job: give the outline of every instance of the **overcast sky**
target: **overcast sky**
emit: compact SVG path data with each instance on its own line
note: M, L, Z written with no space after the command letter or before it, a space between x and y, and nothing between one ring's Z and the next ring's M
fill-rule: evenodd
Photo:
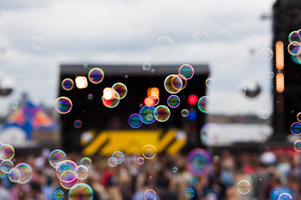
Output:
M59 65L63 63L125 63L142 64L147 61L152 64L167 63L193 63L208 64L211 72L210 76L215 82L208 90L208 95L214 99L215 105L213 113L235 114L260 113L271 113L272 105L271 86L271 62L272 54L265 48L271 48L272 34L272 19L261 20L261 15L271 15L274 0L159 0L148 1L144 0L44 0L29 0L25 1L9 0L0 0L0 84L14 86L14 92L10 97L0 98L1 113L5 113L10 102L19 98L22 92L27 92L34 103L53 106L56 98L58 89ZM238 94L234 88L242 84L252 88L257 83L263 89L258 97L252 99ZM163 53L159 51L156 45L157 41L162 36L167 36L171 38L173 43L171 51ZM195 40L200 32L204 32L209 36L208 40L199 42Z

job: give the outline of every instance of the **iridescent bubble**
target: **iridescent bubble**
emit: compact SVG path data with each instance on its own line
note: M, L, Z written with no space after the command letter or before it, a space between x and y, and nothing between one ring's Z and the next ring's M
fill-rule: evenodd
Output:
M65 161L60 162L56 163L55 170L56 168L57 173L59 173L59 174L67 169L68 165L67 167L67 162ZM59 178L59 175L58 176Z
M147 144L149 145L145 145L142 150L142 156L146 159L153 159L156 155L156 151L157 151L155 147L153 145Z
M43 37L39 36L34 36L33 38L32 36L31 43L31 47L37 52L41 51L44 46L45 42Z
M8 177L10 181L15 183L19 181L21 178L21 173L18 169L14 168L11 170L10 169L10 173L9 171ZM1 175L3 172L0 173ZM8 174L3 173L6 175ZM1 178L3 178L2 175Z
M66 114L70 112L72 108L72 101L67 97L62 96L57 99L55 103L55 107L56 111L60 113L61 114Z
M64 182L60 181L60 185L64 188L68 190L72 188L74 185L78 184L78 179L73 180L75 181L70 182L66 183L68 182Z
M300 43L301 41L300 35L299 35L298 31L293 31L289 34L288 38L289 42L296 42Z
M54 194L54 196L55 200L60 200L64 199L64 192L61 190L56 190Z
M167 106L163 105L160 105L156 107L154 111L154 117L155 117L157 121L162 122L164 122L168 120L170 116L171 113L170 112L169 108Z
M207 151L203 149L198 148L189 152L187 157L188 161L187 166L188 169L193 175L198 176L205 175L209 173L211 169L211 163L212 159L211 154Z
M108 108L114 108L118 105L120 101L120 97L118 93L119 92L114 91L116 90L111 89L112 93L111 91L111 95L108 99L107 95L108 96L105 92L104 95L102 97L102 101L104 106Z
M288 193L283 193L279 195L278 200L293 200L293 197Z
M300 112L296 115L296 119L300 122L301 122L301 112Z
M80 161L80 165L83 165L87 167L88 168L90 168L92 164L92 162L91 158L87 157L83 157Z
M292 55L296 56L300 54L301 52L301 46L299 42L293 42L289 43L289 44L287 48L289 53Z
M102 69L98 68L94 68L90 70L88 74L88 79L89 79L91 83L96 84L98 84L103 81L104 77L104 73Z
M207 87L211 87L215 82L215 80L211 78L207 78L209 79L206 79L205 83Z
M61 181L65 183L69 183L74 181L75 179L76 181L77 175L75 172L76 171L69 170L65 170L65 171L61 173L59 178L60 180Z
M247 180L242 180L238 182L237 185L237 190L240 194L244 195L249 193L251 190L251 183Z
M154 115L155 108L153 106L147 107L149 106L145 106L141 108L139 112L139 114L141 117L143 123L145 124L149 124L153 123L156 119Z
M216 143L218 139L218 135L220 132L219 126L217 124L213 123L208 123L204 125L203 125L201 129L200 134L201 142L206 145L212 145L216 144Z
M20 106L18 101L13 101L11 104L12 111L13 109L14 111L18 109L19 107Z
M300 135L301 133L301 123L299 122L295 122L291 125L290 129L292 134L296 135Z
M88 169L87 167L83 165L79 165L74 171L75 172L77 176L76 176L78 180L83 180L87 178L88 176Z
M93 98L93 94L89 93L91 94L88 94L87 98L90 100L94 99Z
M235 90L237 94L242 96L246 94L246 87L242 85L237 85L239 86L236 86Z
M188 117L189 113L188 109L183 109L181 112L182 117Z
M140 165L144 164L144 158L142 157L138 157L137 159L137 163Z
M182 86L181 90L185 89L187 85L187 81L186 77L185 77L181 74L177 74L177 76L179 76L181 78L182 82Z
M229 30L225 29L220 29L222 30L219 30L217 34L218 38L218 39L223 40L224 40L224 41L229 39L231 36L231 32Z
M198 104L198 108L201 112L206 113L211 112L214 106L214 102L213 101L210 97L206 96L201 97L198 101L197 106Z
M291 57L292 61L296 64L301 65L301 54L298 55L294 56L296 55L291 55Z
M264 109L262 110L261 110L259 114L261 119L268 119L270 116L270 112L268 110Z
M115 160L117 165L118 164L120 164L124 161L125 157L123 153L120 151L115 151L112 155L112 157L116 158L116 160L114 158L113 163Z
M62 82L62 88L67 91L69 91L73 89L74 85L74 84L73 80L69 78L65 78Z
M83 66L85 68L89 67L88 66L88 63L84 63Z
M3 160L10 160L14 157L15 153L15 151L13 147L11 145L7 144L2 144L0 147L0 159Z
M137 128L141 127L142 123L142 119L140 115L138 114L133 114L129 117L128 121L129 125L133 128Z
M272 59L273 57L273 51L271 49L267 48L262 48L259 52L259 57L263 60L268 61Z
M113 157L110 157L108 160L108 165L111 167L116 167L117 165L117 159Z
M66 154L64 153L65 152L59 149L55 149L57 150L53 150L49 155L49 162L52 167L56 168L58 163L62 162L62 161L66 160Z
M112 87L112 89L113 89L119 94L119 98L122 99L126 96L128 91L126 86L122 83L118 82L119 83L115 83Z
M18 183L23 184L27 183L31 180L32 176L32 168L26 163L18 163L20 164L16 165L14 169L19 171L21 176L20 175L20 180L19 178Z
M194 74L194 69L191 65L187 64L182 64L184 65L180 66L178 73L182 75L188 80L192 78ZM182 86L181 87L182 89Z
M297 152L301 152L301 140L296 140L294 143L294 150Z
M173 41L170 37L166 36L161 36L157 41L156 45L158 50L161 52L166 53L172 50L173 48Z
M182 87L183 87L183 83L181 79L178 75L172 74L168 76L167 76L164 81L164 86L167 92L169 92L171 94L175 94L181 91Z
M157 195L155 191L152 189L147 189L144 193L144 200L155 200Z
M68 195L69 200L93 200L93 191L91 187L87 184L83 183L79 183L75 185L69 190Z
M167 102L167 103L169 107L174 108L178 107L180 104L180 98L176 95L172 95L168 97Z
M81 128L82 124L82 121L80 120L75 120L74 123L74 127L78 129Z
M178 167L173 167L172 171L174 172L172 173L177 173L178 171Z
M197 47L203 47L208 43L209 39L210 39L208 34L206 32L202 31L197 31L199 32L194 33L192 37L193 40Z
M9 173L14 167L14 165L12 161L10 160L3 160L0 165L0 168L3 173Z
M245 14L243 10L239 8L234 8L231 13L231 18L236 21L240 21L244 18Z
M195 192L192 188L188 188L187 190L186 188L185 195L186 197L190 199L194 197L195 196Z
M151 64L149 62L145 62L142 67L143 70L147 71L151 69Z

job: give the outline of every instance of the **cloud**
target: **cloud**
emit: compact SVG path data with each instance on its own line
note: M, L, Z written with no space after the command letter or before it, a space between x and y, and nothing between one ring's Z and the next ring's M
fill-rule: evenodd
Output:
M39 102L46 101L50 103L57 97L58 77L58 66L62 63L99 63L142 64L147 61L153 63L194 63L209 64L212 76L216 82L216 88L210 94L218 96L224 91L230 91L246 79L248 74L256 76L268 73L270 67L262 68L270 63L262 61L257 55L261 48L271 46L271 21L260 21L260 15L271 11L272 0L262 1L244 0L246 1L229 0L220 6L214 1L173 1L169 0L163 1L156 0L152 1L91 0L85 1L81 0L71 1L47 0L42 2L35 0L25 2L7 1L2 1L0 24L0 48L4 47L6 51L2 56L3 71L17 79L16 95L26 90L30 93L30 97ZM158 51L156 44L159 37L164 35L169 36L173 42L172 50L166 54ZM210 40L199 47L193 39L193 34L199 31L205 31L209 36ZM219 38L217 34L222 29L227 29L232 36L225 40ZM269 91L270 85L269 79L264 80L264 75L259 82L265 92ZM41 36L43 43L37 43L41 49L34 49L32 40L34 36ZM219 110L229 112L222 105ZM251 50L255 51L254 55L250 54ZM230 98L234 102L240 100ZM241 109L253 110L247 107Z

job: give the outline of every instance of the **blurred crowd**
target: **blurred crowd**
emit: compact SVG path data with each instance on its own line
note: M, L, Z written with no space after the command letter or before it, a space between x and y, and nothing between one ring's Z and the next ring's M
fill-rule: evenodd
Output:
M190 196L192 200L263 200L274 199L278 200L279 195L284 192L289 194L295 199L301 199L301 161L299 155L295 156L285 153L280 154L269 152L259 154L251 152L236 152L232 153L228 150L224 150L218 154L212 156L212 165L210 173L199 176L195 176L186 168L187 162L186 156L180 154L168 156L158 155L154 158L150 160L145 160L144 164L138 164L137 160L138 156L125 156L124 162L114 167L108 166L108 157L96 156L91 158L93 163L89 170L89 177L82 181L90 185L93 190L94 200L144 200L144 194L146 190L151 189L156 192L156 200L180 200L189 199L184 192L191 187L195 192L194 196ZM7 177L0 179L0 200L53 200L55 191L60 188L66 194L64 199L68 199L68 190L61 187L60 183L55 170L48 162L48 155L43 151L40 156L29 155L25 157L15 157L15 163L27 162L33 169L33 175L31 181L25 184L12 183ZM242 180L247 180L251 186L251 190L244 195L237 187L237 183ZM82 156L76 153L72 153L67 156L69 160L79 163Z

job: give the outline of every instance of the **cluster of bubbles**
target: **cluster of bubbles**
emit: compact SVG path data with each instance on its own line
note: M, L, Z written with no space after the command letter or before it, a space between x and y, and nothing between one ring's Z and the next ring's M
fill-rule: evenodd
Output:
M167 121L169 118L171 113L169 108L167 106L163 105L159 105L155 107L153 106L146 106L148 105L144 106L140 109L139 114L135 113L130 116L128 120L129 125L133 128L137 128L141 127L142 123L147 124L151 124L156 121L163 122Z
M108 108L115 108L119 103L121 99L125 98L125 95L126 97L128 91L126 85L120 82L114 83L112 87L106 87L103 91L103 96L101 97L103 105Z
M187 167L190 172L194 175L196 176L200 176L208 174L210 172L212 164L212 158L211 154L207 151L203 149L199 148L197 148L190 151L187 156Z
M125 157L123 153L124 152L119 151L115 151L112 155L108 160L108 164L110 167L114 167L118 165L119 164L120 164L124 161Z
M185 88L187 84L187 80L191 79L194 74L194 68L188 64L184 64L179 67L178 74L171 74L166 77L164 81L164 87L167 92L171 94L166 101L168 106L162 105L158 105L160 100L157 94L152 94L145 98L144 102L145 106L142 107L139 111L139 113L135 113L129 116L128 123L133 128L138 128L142 126L142 124L151 124L157 121L162 122L166 122L170 118L171 112L169 108L177 108L180 104L181 100L176 94ZM199 101L199 107L201 111L205 112L209 112L211 109L209 101L211 101L210 97L205 97ZM181 112L182 117L186 117L189 115L189 111L187 109L183 109Z
M297 122L292 123L291 127L290 128L291 133L296 136L301 134L301 112L299 112L296 116ZM301 152L301 140L296 140L294 143L294 150L297 152Z
M0 178L4 178L8 177L10 181L15 183L24 184L30 181L32 177L32 168L26 163L20 163L15 166L12 160L14 158L15 152L14 148L11 145L0 142L0 161L1 159L0 168Z
M295 62L296 60L298 64L301 64L299 61L301 57L299 56L301 52L301 43L300 45L301 39L301 29L300 29L296 31L292 31L289 35L288 38L289 44L287 48L289 53L292 55L292 58Z
M88 177L88 169L91 167L92 161L89 157L83 157L80 161L79 165L77 165L74 161L70 160L68 160L66 155L63 150L58 149L54 149L49 155L49 163L56 171L56 173L62 187L68 190L75 186L79 181L84 180ZM60 192L57 193L61 194Z
M149 160L154 158L155 157L157 152L156 148L152 145L150 144L145 145L142 149L141 155L142 153L142 155L137 158L137 162L139 165L143 165L145 161L145 159Z
M103 90L103 95L101 98L103 105L108 108L114 108L119 104L120 100L124 98L127 94L128 91L126 86L122 83L118 82L112 85L112 87L108 87ZM72 109L73 104L72 103L71 99L65 96L60 96L55 102L55 110L61 114L65 114L69 113ZM98 84L102 82L104 78L104 73L102 69L98 68L93 68L88 72L88 76L89 81L93 84ZM63 90L68 91L72 90L73 89L75 84L73 80L70 78L66 78L62 81L61 85ZM80 89L86 88L88 85L86 76L82 76L77 78L81 79L79 81L75 80L77 87ZM80 120L79 121L75 121L74 124L75 128L80 128L82 124ZM93 94L89 93L87 97L90 100L94 99L93 98ZM89 67L87 63L86 62L83 66L85 68Z

